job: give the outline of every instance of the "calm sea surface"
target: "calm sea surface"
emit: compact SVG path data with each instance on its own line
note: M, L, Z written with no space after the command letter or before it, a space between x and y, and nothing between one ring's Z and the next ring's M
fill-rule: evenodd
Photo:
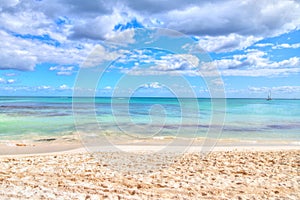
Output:
M155 98L97 98L93 99L83 98L53 97L0 97L0 140L36 140L40 138L55 137L70 135L80 132L86 132L92 134L121 135L123 134L147 138L160 137L219 137L225 139L256 140L284 140L300 142L300 100L291 100L275 99L271 101L267 101L264 99L228 99L224 100L198 99ZM218 132L216 135L214 131Z

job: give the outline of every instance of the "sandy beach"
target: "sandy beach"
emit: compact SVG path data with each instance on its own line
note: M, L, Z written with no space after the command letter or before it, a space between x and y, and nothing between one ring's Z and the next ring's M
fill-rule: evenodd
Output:
M96 0L0 0L0 200L196 200L300 200L300 10L300 0L235 0L187 0L145 0L118 0L114 1Z
M133 147L127 152L109 152L89 153L83 148L44 154L40 153L31 155L0 155L0 199L300 199L300 151L299 146L284 147L272 146L255 148L255 146L241 148L232 147L217 147L210 154L201 154L196 147L185 154L163 153L147 153L135 152ZM20 150L27 146L19 146Z

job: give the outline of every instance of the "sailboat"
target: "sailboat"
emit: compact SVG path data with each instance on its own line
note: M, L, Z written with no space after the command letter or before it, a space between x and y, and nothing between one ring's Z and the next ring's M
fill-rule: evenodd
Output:
M270 90L268 96L266 100L268 101L272 100L271 96L271 92Z

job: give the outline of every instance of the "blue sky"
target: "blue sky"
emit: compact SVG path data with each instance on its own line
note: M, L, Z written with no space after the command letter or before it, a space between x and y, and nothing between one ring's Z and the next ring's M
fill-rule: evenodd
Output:
M203 1L190 0L160 1L156 0L90 1L68 1L50 0L28 1L8 0L0 2L0 36L1 40L0 55L0 95L70 96L74 93L84 91L80 87L90 80L92 85L85 91L92 90L98 96L125 95L148 96L188 96L188 91L193 91L197 97L210 97L214 91L223 90L225 96L230 98L239 97L256 97L265 98L271 89L273 98L300 98L300 1L272 1L264 0L259 3L255 1ZM205 60L199 53L195 53L193 49L203 52L211 59ZM103 68L106 68L103 74L93 72ZM158 34L153 34L153 26L156 30L163 30ZM145 49L150 43L152 48Z

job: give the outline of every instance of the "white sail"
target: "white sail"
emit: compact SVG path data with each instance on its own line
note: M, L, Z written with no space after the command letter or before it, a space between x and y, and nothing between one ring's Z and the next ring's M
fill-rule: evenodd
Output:
M270 90L267 98L267 100L272 100L271 96L271 92Z

